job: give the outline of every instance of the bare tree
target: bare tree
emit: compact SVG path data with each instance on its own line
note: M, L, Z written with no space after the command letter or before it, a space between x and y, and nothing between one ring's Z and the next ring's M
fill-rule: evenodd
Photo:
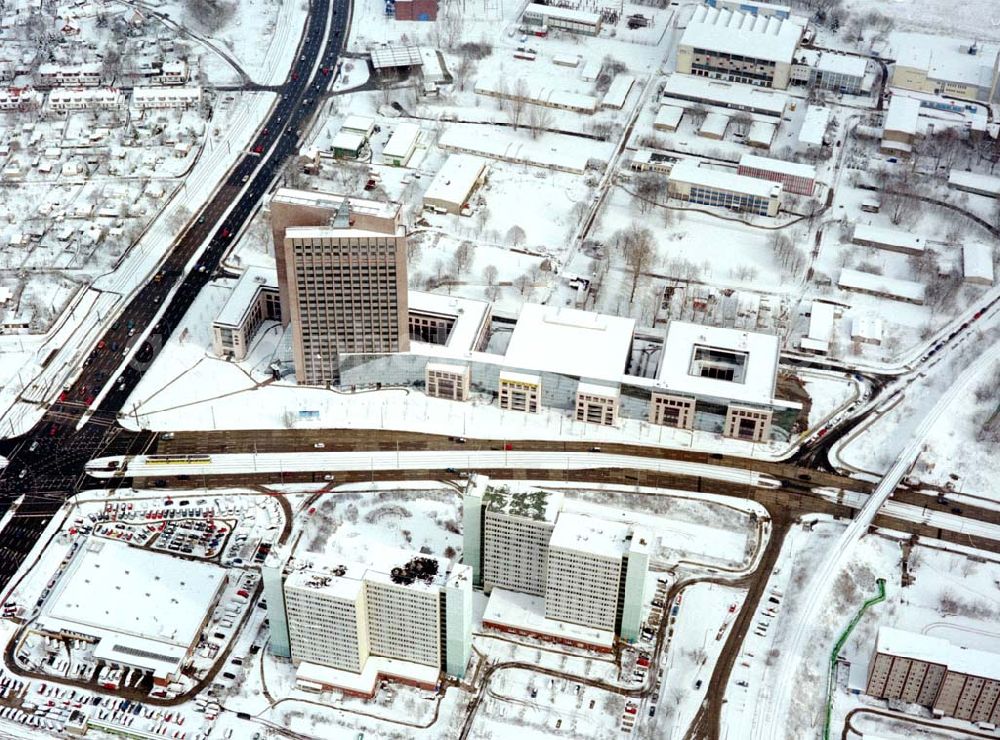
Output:
M653 265L656 259L656 248L654 236L650 229L633 222L627 230L622 234L620 246L623 252L627 271L630 278L631 284L629 303L633 303L640 280L643 276Z
M527 125L532 139L536 139L552 126L552 115L550 110L546 106L530 105L527 111Z
M463 241L454 252L452 259L452 264L456 275L460 276L468 271L474 258L474 252L472 243L468 241Z
M513 127L517 130L520 126L528 103L529 89L527 83L523 78L517 78L512 87L508 90L503 90L499 91L504 95L502 102L502 108L507 115Z
M489 264L483 270L482 277L487 287L485 293L491 300L495 300L499 294L499 289L497 284L498 276L498 270L495 265Z
M506 235L506 241L513 246L517 246L523 243L526 238L526 234L523 228L516 224L511 226Z
M522 274L514 280L514 286L519 292L523 296L527 295L532 286L530 277L526 274Z

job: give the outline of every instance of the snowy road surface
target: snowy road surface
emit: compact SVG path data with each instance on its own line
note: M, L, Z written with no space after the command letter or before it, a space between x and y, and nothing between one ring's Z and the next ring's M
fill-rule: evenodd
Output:
M155 462L157 456L137 456L129 459L126 469L126 475L146 477L186 475L219 475L249 473L324 472L399 469L475 470L480 469L585 469L608 468L638 469L701 477L756 486L778 487L778 481L757 472L700 463L653 459L635 456L582 452L479 451L472 453L457 451L389 451L385 452L321 452L206 455L209 463ZM89 475L100 478L113 477L117 470L107 467L110 462L121 464L121 456L93 460L87 465Z
M968 388L983 368L1000 358L1000 345L992 345L962 373L922 420L907 444L847 529L828 558L817 567L802 597L807 610L793 627L786 650L782 651L776 679L762 691L761 712L757 715L750 736L755 740L776 739L791 736L786 732L787 716L800 661L806 653L807 641L819 621L819 612L827 603L828 593L837 575L846 565L853 547L866 531L878 512L916 460L927 436L934 424Z

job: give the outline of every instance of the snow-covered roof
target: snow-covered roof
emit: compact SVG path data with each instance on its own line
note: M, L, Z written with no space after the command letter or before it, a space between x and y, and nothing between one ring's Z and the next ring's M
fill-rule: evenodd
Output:
M892 96L885 118L883 127L885 131L896 131L912 135L916 133L921 104L919 100L896 93Z
M329 598L355 602L363 587L363 579L366 567L358 563L335 563L332 559L309 564L313 567L294 568L285 579L285 589L320 593Z
M477 342L483 335L492 314L490 303L475 299L411 290L408 294L408 307L410 311L446 316L454 318L454 323L444 347L449 348L447 354L451 356L461 356L474 350ZM428 350L428 345L419 343L422 351ZM438 347L442 345L430 345L430 347Z
M564 307L555 307L536 304L523 304L505 354L505 362L512 367L553 372L600 380L619 381L624 373L632 342L636 320Z
M383 150L383 158L398 157L406 157L414 146L420 131L420 127L416 124L408 122L404 122L397 125L386 145Z
M811 305L809 327L807 336L802 339L801 348L826 352L829 348L829 343L833 332L835 315L835 305L820 301L813 301Z
M838 282L839 287L849 289L864 291L917 302L923 302L925 294L925 286L920 283L906 280L891 278L882 275L844 268L841 272Z
M721 51L745 57L779 62L790 63L803 32L803 27L793 20L745 13L698 5L680 40L680 46L716 51Z
M372 64L375 70L407 66L418 66L422 64L422 57L420 49L417 45L387 44L381 46L373 47L370 51Z
M728 108L749 110L780 117L785 109L788 97L786 93L754 86L717 80L689 75L675 73L669 76L664 87L663 96L697 101Z
M699 185L716 189L725 190L753 195L768 198L780 195L783 186L776 182L739 175L733 172L700 167L697 161L690 159L685 159L676 163L670 172L669 179L675 181Z
M822 145L825 134L831 115L830 109L814 105L809 105L806 110L798 137L800 142L807 145L818 146Z
M537 386L542 382L540 376L536 374L523 373L504 369L499 371L499 380Z
M812 165L792 162L750 154L743 154L739 162L739 167L748 167L791 176L812 179L816 178L816 168Z
M341 130L353 131L368 135L375 125L375 121L372 117L351 114L353 115L348 115L341 126Z
M344 199L344 195L308 190L303 190L288 188L279 188L271 199L271 203L279 203L329 209L335 211L339 208ZM398 203L353 197L348 199L351 212L387 219L394 219L398 216L400 207Z
M489 600L482 618L484 622L502 625L557 639L584 643L591 646L609 648L615 643L615 632L572 623L559 621L545 617L544 598L497 588L491 591Z
M623 107L632 88L635 82L635 77L631 75L621 74L615 76L608 88L602 101L602 106L620 109Z
M158 656L174 656L170 647L186 650L197 640L203 621L226 577L224 570L216 565L182 559L125 544L119 541L90 538L77 552L69 567L59 580L40 621L43 628L54 631L66 630L122 643L118 636L130 636L134 644L143 644L146 651ZM162 670L165 662L161 657L151 663L151 669ZM132 654L130 664L142 663L142 655Z
M550 549L570 550L607 559L619 560L629 550L629 541L630 525L572 512L562 512L557 520L549 544Z
M879 628L876 645L876 652L923 661L946 666L949 671L962 673L992 680L1000 680L1000 654L957 646L944 639L884 626Z
M662 363L657 384L673 392L728 399L752 403L770 404L773 400L779 354L779 339L774 335L729 328L713 327L673 320L668 326L662 356L669 359ZM722 350L744 357L740 381L697 375L696 352L699 348L709 350Z
M299 664L296 674L296 682L330 686L364 695L373 694L380 676L404 680L423 686L435 686L440 676L440 668L379 656L370 655L365 661L360 673L303 661Z
M863 78L867 70L867 60L864 56L807 48L803 48L796 51L795 58L796 63L808 65L821 72Z
M990 85L992 70L998 51L997 45L977 43L977 54L970 54L969 50L973 43L972 39L961 39L941 35L906 32L894 32L889 35L890 55L895 58L897 67L910 67L925 71L929 79L986 87Z
M994 269L993 248L991 244L980 242L971 242L963 245L963 274L966 279L971 279L993 283L994 279Z
M852 239L856 243L868 243L873 245L887 247L891 249L913 253L921 252L925 249L926 243L923 237L896 229L876 226L863 223L855 223Z
M618 399L620 396L620 388L617 386L610 386L580 381L577 387L577 393L587 395L611 399Z
M201 100L202 90L200 86L181 87L175 86L170 86L166 87L137 87L133 88L133 102L139 104L150 101L158 101L166 99L184 99L192 101L197 101Z
M364 145L366 141L366 136L359 132L351 130L341 129L333 138L331 144L331 148L337 150L353 151L355 152L361 149Z
M951 169L949 174L948 185L955 188L989 194L995 196L1000 195L1000 177L985 174L969 172L955 169Z
M216 318L215 323L231 326L240 326L249 308L262 288L278 289L276 269L253 266L248 268L240 277Z
M509 97L520 88L519 95L523 93L525 99L538 104L584 112L593 112L597 110L599 101L596 97L588 94L572 92L540 85L530 80L521 79L481 77L477 80L474 91L478 94L499 97Z
M883 334L883 323L881 319L871 315L863 314L852 318L851 327L851 339L869 340L881 342Z
M351 599L355 598L364 581L387 583L417 590L429 590L445 584L451 564L448 559L415 551L400 549L376 543L367 543L362 550L352 551L353 560L340 557L333 553L306 553L293 559L291 571L285 582L296 588L314 590L328 594L332 597ZM393 583L393 570L404 566L416 559L424 559L437 562L437 572L432 576L418 578L410 583Z
M592 146L579 146L576 140L571 140L567 137L543 136L536 140L526 139L511 132L500 130L492 132L490 136L483 136L481 126L450 125L439 138L438 144L444 150L481 155L504 161L579 173L585 172L590 161L596 159L606 161L607 157Z
M683 107L666 104L661 104L656 115L654 125L675 128L679 125L684 113Z
M459 206L463 205L482 175L487 163L483 158L463 154L451 154L432 181L424 195L424 199L431 199Z
M731 116L725 113L713 111L707 114L699 129L700 135L712 135L718 138L722 138L730 122Z
M747 137L748 142L761 145L766 147L770 147L777 129L776 124L763 121L754 121L751 125L748 132Z

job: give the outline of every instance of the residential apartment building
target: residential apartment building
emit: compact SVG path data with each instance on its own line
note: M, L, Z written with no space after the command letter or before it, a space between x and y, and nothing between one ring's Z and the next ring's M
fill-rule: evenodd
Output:
M43 63L38 70L38 86L43 87L66 86L97 86L101 84L102 75L100 63L90 63L71 65L64 65L52 63Z
M803 27L792 20L775 15L757 15L740 11L701 5L696 8L679 42L677 64L677 72L764 87L786 89L789 84L792 60L803 33Z
M498 388L499 405L501 409L536 413L540 411L541 405L541 378L537 375L505 371L501 371Z
M782 184L701 167L694 160L682 160L672 167L668 180L668 191L670 196L686 202L773 217L777 215L781 204Z
M929 708L938 716L945 716L978 723L1000 724L1000 656L983 651L958 647L943 639L881 626L878 633L875 651L869 666L866 693L877 698L920 704Z
M545 491L511 491L508 486L492 486L484 475L471 476L464 495L464 559L493 601L510 601L513 594L524 594L535 613L529 624L508 622L494 613L489 622L498 629L590 647L573 628L558 625L577 625L609 642L616 634L629 641L638 637L653 537L645 528L567 510L562 493ZM538 628L543 622L555 626L545 630Z
M581 382L577 387L575 416L575 420L607 426L615 426L617 422L620 391L619 387L613 387Z
M463 675L470 655L472 603L472 568L432 556L372 546L367 549L368 563L341 563L329 557L309 555L280 564L276 557L264 564L264 588L268 595L268 615L272 631L271 646L276 655L290 658L299 671L298 680L307 685L334 688L364 696L372 696L382 678L391 677L433 687L437 680L426 680L442 671L457 678Z
M53 89L47 96L47 105L50 111L57 112L66 112L78 110L119 109L125 106L125 97L119 90L111 88L91 89Z
M737 175L767 180L780 183L785 191L808 196L812 195L815 187L816 179L816 168L811 165L791 162L749 154L744 154L738 164Z
M202 88L198 86L191 87L137 87L133 89L132 101L136 108L141 110L148 109L180 109L193 107L199 105L202 99Z

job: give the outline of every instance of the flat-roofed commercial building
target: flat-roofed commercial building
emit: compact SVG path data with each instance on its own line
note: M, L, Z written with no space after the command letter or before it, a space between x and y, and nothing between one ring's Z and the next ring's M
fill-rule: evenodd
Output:
M581 382L577 387L575 416L576 420L606 426L616 426L618 418L618 409L620 392L620 388L597 384Z
M681 74L671 74L664 85L662 102L688 101L696 103L749 112L778 119L782 117L788 101L788 94L780 91L720 80L703 78Z
M266 321L281 321L281 309L276 270L258 267L250 267L241 276L223 307L213 323L213 352L219 356L231 355L234 360L243 360L259 331Z
M538 413L541 409L541 397L542 389L540 375L514 372L505 370L500 373L498 387L498 395L499 407L504 410L521 411L531 413Z
M793 56L804 31L803 27L789 18L759 15L700 4L695 10L679 42L677 62L677 72L757 86L784 89L788 87Z
M1000 655L956 646L946 640L887 627L880 627L874 653L869 666L866 693L877 698L918 704L931 708L934 714L979 723L1000 724Z
M670 196L687 202L768 216L776 216L780 208L782 185L778 183L701 167L694 160L682 160L674 165L668 178L668 191Z
M468 203L474 191L486 180L486 160L471 155L461 154L451 154L447 159L429 186L423 197L423 206L438 209L448 213L459 214L464 206Z
M921 104L919 100L895 93L890 101L883 125L883 136L880 146L881 151L886 153L907 155L911 153L917 136L918 126Z
M52 589L36 625L38 631L61 638L84 639L94 644L93 658L110 666L129 668L149 675L156 686L165 686L179 679L198 646L200 637L227 582L226 571L215 564L181 559L104 538L91 537L85 539Z
M814 192L816 177L816 169L813 165L802 164L755 155L745 154L740 159L737 171L739 175L781 183L785 191L809 196Z

